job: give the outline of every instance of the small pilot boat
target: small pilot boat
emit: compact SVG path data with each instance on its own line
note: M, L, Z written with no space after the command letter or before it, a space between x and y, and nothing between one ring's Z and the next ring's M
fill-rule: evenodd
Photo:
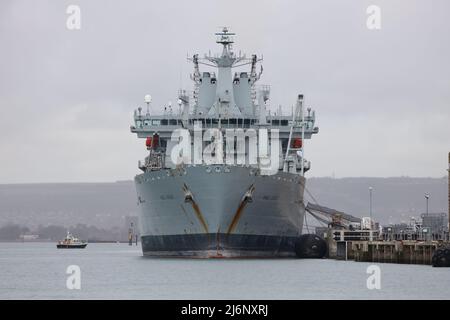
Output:
M57 243L57 248L60 249L82 249L86 247L88 243L85 241L80 240L68 232L65 238Z

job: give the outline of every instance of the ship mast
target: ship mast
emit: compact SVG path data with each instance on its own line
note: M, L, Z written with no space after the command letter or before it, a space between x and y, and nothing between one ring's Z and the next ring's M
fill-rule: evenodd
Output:
M256 73L256 64L263 59L259 59L254 54L251 59L247 59L245 55L236 55L232 50L232 45L234 42L235 33L229 32L228 27L223 27L220 32L215 33L217 43L223 45L221 54L214 56L210 54L206 55L202 59L195 55L191 58L187 58L194 63L194 72L191 78L196 84L196 92L198 95L198 89L201 84L201 74L199 70L199 64L217 68L218 72L217 81L217 85L215 89L215 94L214 103L208 107L207 114L219 118L225 118L242 116L242 112L236 103L234 95L232 68L241 66L251 64L250 82L253 88L254 83L258 80L262 72Z
M214 106L214 110L210 110L210 114L212 113L221 118L226 118L230 115L235 115L240 113L235 104L232 83L232 76L231 67L238 61L231 49L232 43L234 43L233 39L234 33L228 32L228 28L224 27L222 32L216 33L217 38L216 42L223 45L222 53L219 58L215 57L207 56L205 58L216 65L218 69L218 73L216 93L216 100Z

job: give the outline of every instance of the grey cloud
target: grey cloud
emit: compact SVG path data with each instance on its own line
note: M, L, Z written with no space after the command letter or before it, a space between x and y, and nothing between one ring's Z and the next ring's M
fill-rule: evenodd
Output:
M450 23L446 16L450 8L449 1L376 1L382 11L382 30L370 31L365 27L366 9L373 1L226 1L99 1L28 1L20 0L0 2L0 182L112 181L131 178L138 172L135 162L146 154L142 144L129 132L132 110L143 103L143 95L150 92L154 99L153 108L157 109L169 101L175 101L180 84L189 90L191 66L186 62L186 54L218 51L213 34L220 25L229 25L237 33L235 50L264 55L264 73L261 81L272 86L271 106L274 110L281 103L287 113L299 92L305 93L307 103L316 109L320 131L307 145L307 156L312 162L311 176L322 176L334 173L338 176L444 176L446 167L446 154L450 149L450 89L450 41ZM67 31L65 7L70 4L79 4L82 11L82 30Z

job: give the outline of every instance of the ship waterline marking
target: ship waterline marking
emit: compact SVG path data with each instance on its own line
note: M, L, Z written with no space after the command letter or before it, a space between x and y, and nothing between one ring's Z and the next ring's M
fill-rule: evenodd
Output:
M239 165L258 165L262 173L268 175L272 175L277 173L280 165L280 142L278 129L270 129L261 128L257 130L252 128L246 130L242 129L224 129L225 135L223 134L221 129L215 128L207 129L204 133L201 125L196 123L194 127L193 142L189 130L180 128L173 131L171 135L171 141L175 143L171 151L171 160L175 165L190 164L198 165L203 164L212 165L216 164ZM203 149L204 142L207 143Z

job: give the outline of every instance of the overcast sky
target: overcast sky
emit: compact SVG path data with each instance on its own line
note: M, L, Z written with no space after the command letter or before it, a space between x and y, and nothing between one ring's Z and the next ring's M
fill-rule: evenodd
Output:
M137 172L137 161L146 155L144 142L129 132L133 109L143 105L144 94L152 94L154 108L175 100L180 85L189 90L193 87L188 77L192 67L186 60L187 53L220 52L213 34L221 26L229 26L237 33L234 51L263 54L264 73L259 83L271 85L271 105L274 110L280 103L288 110L299 93L304 93L307 105L315 109L320 133L307 143L305 152L312 165L309 176L420 176L441 177L445 175L450 144L450 6L449 0L329 1L196 1L107 1L91 0L85 1L1 0L0 9L0 183L104 181L132 179ZM68 30L66 9L71 3L81 7L81 30ZM368 30L366 9L371 3L381 7L381 30Z

